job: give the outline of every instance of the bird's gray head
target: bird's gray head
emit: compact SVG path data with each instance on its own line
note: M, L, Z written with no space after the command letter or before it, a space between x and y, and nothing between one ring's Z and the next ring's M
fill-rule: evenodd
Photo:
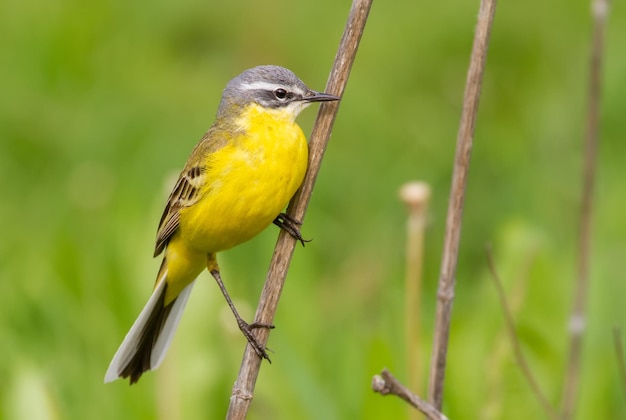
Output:
M248 69L230 81L224 90L219 108L218 115L224 116L228 113L235 113L242 108L251 104L257 104L264 108L278 110L284 110L296 117L300 111L313 102L333 101L339 99L339 97L309 89L293 72L283 67L271 65L264 65Z

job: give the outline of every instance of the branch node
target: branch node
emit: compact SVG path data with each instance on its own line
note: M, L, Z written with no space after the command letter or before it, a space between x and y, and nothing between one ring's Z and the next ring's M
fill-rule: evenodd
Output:
M382 395L386 395L390 393L391 389L387 382L385 380L381 375L375 375L372 379L372 387L373 391L380 393Z
M455 294L454 289L442 288L441 287L438 291L437 295L438 299L441 303L446 303L452 301L453 301Z
M447 417L438 410L431 404L414 394L394 377L388 369L384 368L380 375L375 375L372 380L372 389L382 395L396 395L427 416L428 419L435 420L447 420Z
M251 401L253 399L253 395L251 393L247 392L244 391L239 388L233 388L232 394L232 398L236 398L247 401Z

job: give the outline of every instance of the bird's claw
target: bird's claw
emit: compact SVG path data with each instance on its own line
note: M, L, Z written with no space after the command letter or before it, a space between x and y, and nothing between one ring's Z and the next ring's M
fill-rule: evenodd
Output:
M239 328L247 340L254 350L257 355L262 359L266 359L271 364L271 360L268 355L267 350L270 350L264 346L260 343L256 337L252 332L253 329L262 328L272 329L276 327L272 324L260 323L254 322L256 323L249 324L243 320L239 320L238 323Z
M306 243L312 241L309 239L304 239L300 233L299 226L302 225L302 222L292 217L285 213L281 213L274 219L273 223L290 234L293 238L298 240L304 247Z

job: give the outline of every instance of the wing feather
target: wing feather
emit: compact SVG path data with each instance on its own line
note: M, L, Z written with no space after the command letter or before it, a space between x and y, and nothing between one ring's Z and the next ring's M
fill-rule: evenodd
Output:
M220 128L214 125L207 132L193 150L185 168L180 175L169 197L158 227L154 256L158 256L165 248L171 238L178 229L180 221L180 210L193 205L201 199L204 193L203 187L207 181L206 177L207 167L207 157L224 147L227 143L233 139L233 134L238 135L244 133L239 128L229 125Z
M179 227L180 215L180 209L191 206L198 202L201 197L201 187L204 182L204 171L202 167L198 166L193 166L184 170L181 174L172 192L169 197L158 227L154 256L158 256L165 248L172 236Z

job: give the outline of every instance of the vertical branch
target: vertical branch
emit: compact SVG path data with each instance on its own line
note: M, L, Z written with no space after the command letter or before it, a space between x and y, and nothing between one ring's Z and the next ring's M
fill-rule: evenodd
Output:
M292 200L288 208L288 214L298 220L303 220L339 106L337 102L322 104L315 123L309 144L309 165L303 184ZM328 81L325 92L341 96L344 91L373 0L354 0L351 8L346 26ZM255 317L256 323L272 323L293 253L296 241L283 230L279 235ZM253 394L261 363L260 359L248 344L244 354L238 377L232 391L227 419L245 419ZM260 344L265 345L269 335L269 329L259 329L254 332Z
M427 183L421 182L409 182L400 189L400 199L406 203L408 211L407 226L405 298L405 331L407 354L408 380L408 386L417 396L422 394L423 369L420 361L419 346L419 341L421 334L421 306L424 234L427 210L430 193L430 189ZM410 418L417 419L419 414L416 410L410 410Z
M589 279L589 270L591 231L592 204L595 180L598 141L599 135L599 122L601 87L601 72L604 44L604 34L608 9L608 0L592 0L593 28L589 80L587 126L586 131L583 182L578 250L578 272L575 287L575 298L569 322L570 335L569 354L563 394L562 409L563 419L571 419L574 413L579 381L583 334L585 329L586 317L586 304Z
M465 192L471 154L475 124L481 89L490 32L496 9L496 0L481 0L471 57L467 78L461 120L457 140L457 144L447 218L439 283L436 314L435 333L432 352L429 385L429 400L437 409L442 410L443 390L450 326L452 304L454 296L456 267L457 263Z

